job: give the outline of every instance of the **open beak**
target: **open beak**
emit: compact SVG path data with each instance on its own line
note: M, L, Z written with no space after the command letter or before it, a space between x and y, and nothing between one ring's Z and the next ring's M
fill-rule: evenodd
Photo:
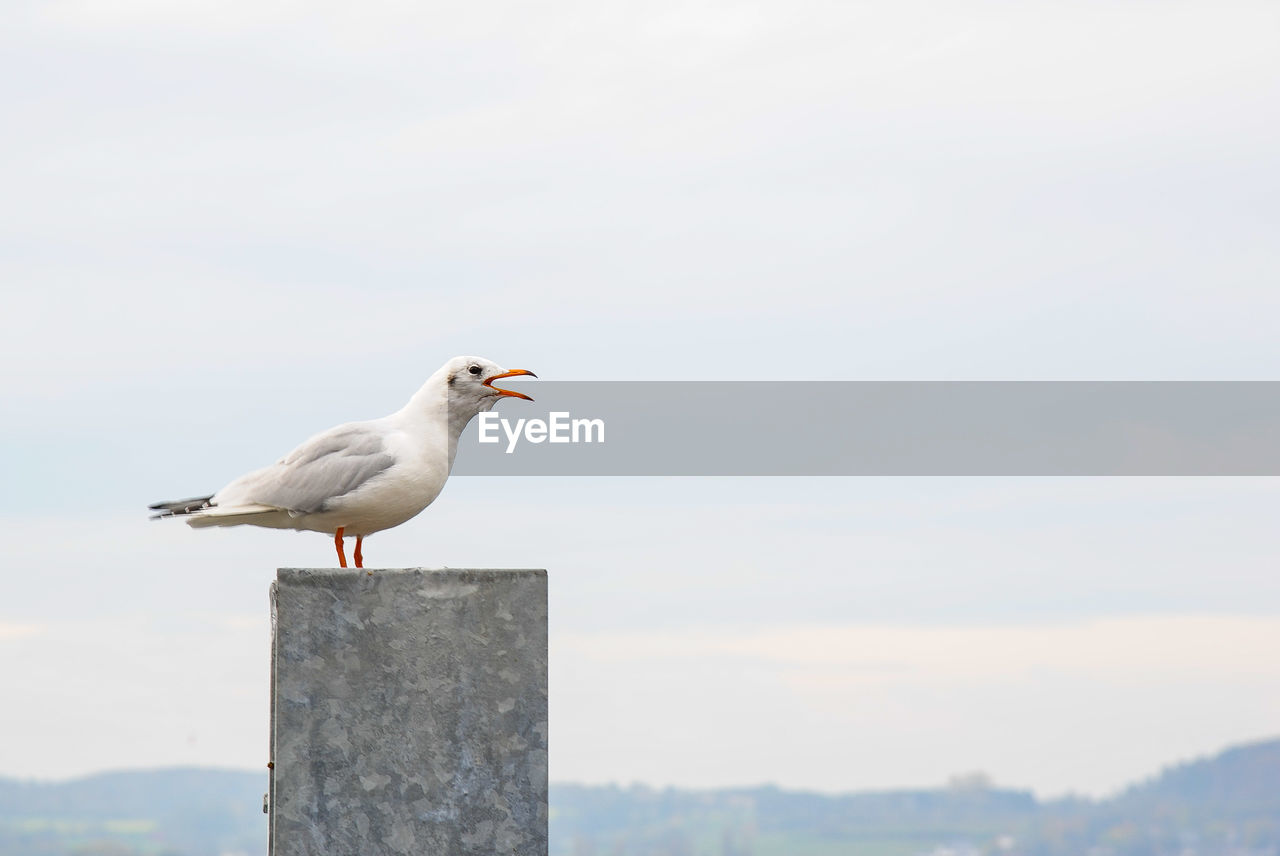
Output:
M534 401L531 397L522 393L510 390L498 388L492 385L494 381L505 378L520 376L538 377L532 372L527 370L515 369L489 378L483 381L483 385L492 389L501 396L515 397L530 401Z

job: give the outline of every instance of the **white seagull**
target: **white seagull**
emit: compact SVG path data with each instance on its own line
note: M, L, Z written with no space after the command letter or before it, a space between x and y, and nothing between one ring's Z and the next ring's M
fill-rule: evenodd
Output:
M477 413L490 410L502 396L532 400L528 395L492 386L497 379L535 374L526 370L506 370L480 357L458 356L439 368L401 410L376 420L343 424L314 436L272 465L246 474L212 495L150 505L154 518L182 517L193 527L249 525L333 533L340 566L347 567L343 538L355 536L355 567L363 568L362 541L365 536L402 524L421 512L440 494L453 466L459 435Z

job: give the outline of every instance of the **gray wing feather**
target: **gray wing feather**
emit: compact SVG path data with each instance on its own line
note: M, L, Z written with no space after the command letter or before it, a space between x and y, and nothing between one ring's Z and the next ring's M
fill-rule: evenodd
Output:
M396 459L388 453L381 437L356 425L338 427L311 439L272 466L245 477L242 484L230 486L247 501L289 510L297 515L325 511L332 501L352 492L392 466Z

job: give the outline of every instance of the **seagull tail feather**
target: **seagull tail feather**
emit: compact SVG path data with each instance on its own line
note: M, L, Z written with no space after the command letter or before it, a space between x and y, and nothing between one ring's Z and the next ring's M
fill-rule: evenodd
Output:
M286 510L272 506L257 504L247 504L221 507L217 505L197 510L185 518L186 522L195 529L212 526L234 526L246 524L265 525L269 526L282 515L289 515Z

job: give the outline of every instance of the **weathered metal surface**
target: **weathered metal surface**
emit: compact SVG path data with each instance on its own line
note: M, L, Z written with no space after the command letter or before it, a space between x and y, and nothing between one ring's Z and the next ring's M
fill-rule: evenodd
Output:
M410 854L417 856L544 856L547 851L547 707L546 576L542 570L394 570L280 569L273 594L274 656L271 835L273 856L370 856Z

